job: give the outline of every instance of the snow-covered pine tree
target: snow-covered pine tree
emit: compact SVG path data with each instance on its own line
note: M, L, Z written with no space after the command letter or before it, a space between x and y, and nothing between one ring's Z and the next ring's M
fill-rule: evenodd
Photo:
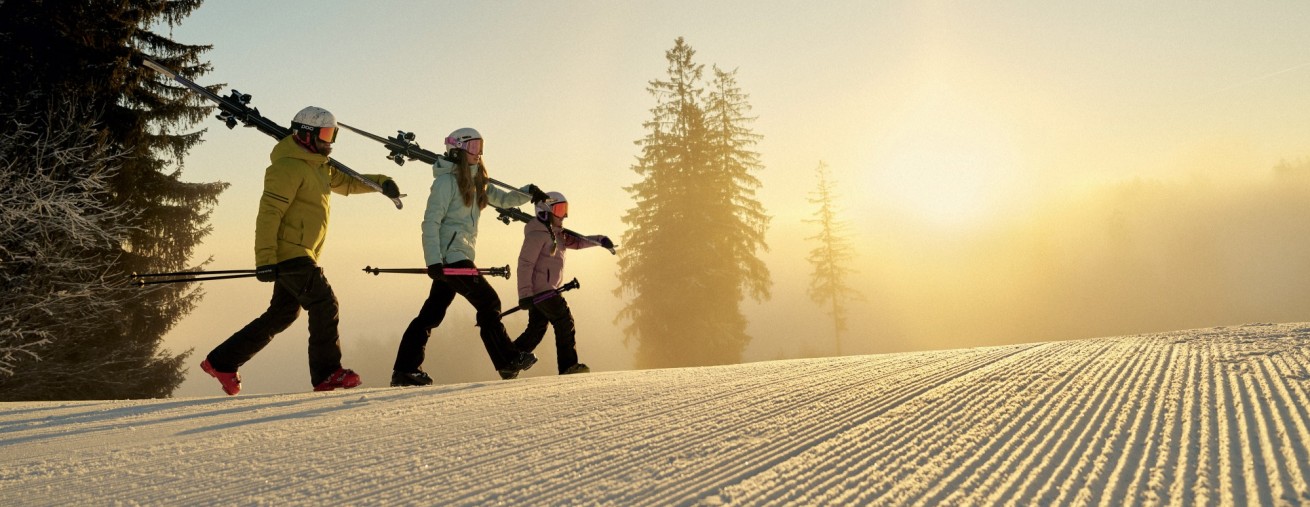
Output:
M627 188L637 203L622 219L629 226L624 235L617 294L632 296L618 317L629 322L624 328L627 338L637 340L637 367L646 368L735 363L749 340L739 305L745 290L757 298L768 297L769 275L754 250L764 247L763 232L768 220L752 193L759 183L749 172L759 169L758 156L748 149L759 139L746 127L749 106L731 74L716 72L716 91L707 95L702 85L704 66L693 62L694 50L680 37L667 53L669 79L651 81L647 89L657 100L650 119L644 123L648 135L636 142L643 150L632 170L643 176L643 180Z
M109 156L97 133L99 125L82 123L84 116L74 104L60 104L58 109L48 111L46 125L52 127L39 132L32 130L33 123L12 125L0 133L0 216L0 296L0 361L0 376L10 377L24 362L41 359L43 347L58 343L58 333L77 332L92 334L103 322L122 319L121 302L145 295L142 291L129 285L127 278L109 279L103 275L112 270L114 260L99 253L120 243L130 234L125 206L108 204L108 181L114 177L120 157ZM25 379L25 386L46 384L47 377ZM19 158L10 156L21 148L30 156Z
M202 3L198 0L145 0L130 2L68 2L18 0L0 3L0 121L6 129L23 124L38 136L58 127L46 113L66 103L77 104L77 125L96 125L96 140L119 167L105 182L105 192L91 192L106 210L122 210L127 237L77 252L86 262L110 262L98 275L108 285L127 278L131 272L172 271L186 268L194 246L209 232L208 213L226 184L184 182L180 173L181 157L200 140L201 132L183 132L212 111L184 90L159 82L156 74L133 63L133 55L146 54L192 78L210 69L199 57L209 47L180 44L155 31L175 26ZM50 345L31 350L41 357L15 364L12 375L0 375L0 400L135 398L168 396L182 382L184 353L176 356L161 349L163 335L196 304L201 292L181 284L130 294L111 289L95 295L113 300L122 318L99 320L89 327L71 310L49 315L44 322L24 322L48 332ZM43 176L52 166L42 163L40 151L57 147L20 144L6 155L14 179L49 177L67 192L80 193L75 181L86 168L72 163ZM43 272L39 260L8 260L0 266L8 275L61 276ZM4 291L45 290L37 285L18 284L1 287ZM4 307L0 314L10 314L17 309ZM61 137L46 136L47 143Z
M814 269L808 294L813 301L823 307L833 321L835 336L835 350L838 355L842 354L842 335L847 329L847 304L853 299L858 299L862 297L859 293L848 285L848 276L855 272L848 266L853 256L849 240L844 236L845 224L838 217L836 186L828 165L821 160L816 170L817 185L807 200L819 206L811 219L804 222L817 224L820 231L806 240L815 240L819 243L809 254L807 259Z

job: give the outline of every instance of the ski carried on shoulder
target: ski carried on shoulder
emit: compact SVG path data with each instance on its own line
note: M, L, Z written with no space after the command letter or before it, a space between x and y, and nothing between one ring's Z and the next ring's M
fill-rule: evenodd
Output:
M217 116L229 129L233 129L239 121L246 127L253 127L279 141L292 134L289 129L262 116L256 108L249 106L252 96L233 89L228 97L223 97L148 58L141 56L143 65L154 70L179 83L217 105L221 111ZM328 163L334 168L363 183L382 194L382 186L336 160L329 158ZM404 205L399 197L390 199L398 210Z
M413 132L397 131L396 137L383 137L343 123L338 121L339 126L383 145L391 151L385 158L394 162L398 165L403 165L406 160L417 160L429 164L435 164L440 155L429 150L421 148L419 144L414 141L416 137ZM533 216L516 208L503 208L491 205L500 214L496 219L507 225L512 221L527 223L532 220ZM563 232L598 246L603 246L594 239L563 227ZM495 179L488 178L489 182L510 191L522 194L522 190ZM615 247L606 249L613 254L617 254Z

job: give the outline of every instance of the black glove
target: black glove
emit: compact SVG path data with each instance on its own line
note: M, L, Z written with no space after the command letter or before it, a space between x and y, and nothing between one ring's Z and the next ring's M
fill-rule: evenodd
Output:
M440 263L435 264L427 266L427 275L433 280L440 281L445 279L443 271L444 265Z
M276 264L272 265L268 265L258 266L255 271L256 279L261 282L276 282L278 268Z
M538 187L533 184L528 184L528 191L531 196L531 202L534 203L543 202L551 198Z
M396 198L400 197L400 191L397 184L391 179L386 179L381 185L383 194L390 198Z
M610 249L614 249L614 244L611 239L606 236L602 235L599 238L599 243L603 248Z
M533 297L525 297L519 299L519 308L523 310L530 310L533 305Z

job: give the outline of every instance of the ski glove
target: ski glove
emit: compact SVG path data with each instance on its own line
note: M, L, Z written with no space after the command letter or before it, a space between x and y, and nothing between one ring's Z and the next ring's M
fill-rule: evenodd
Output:
M255 271L256 279L261 282L275 282L277 277L277 265L270 265L258 266Z
M391 179L386 179L381 185L383 194L389 198L398 198L400 195L400 191L397 184Z
M519 299L519 308L523 310L530 310L533 305L533 297L525 297Z
M432 280L437 281L442 281L445 279L443 269L444 269L444 265L440 263L435 264L427 266L427 274Z
M614 244L611 239L601 234L598 238L599 245L607 249L614 249Z
M551 198L538 187L533 184L529 184L528 187L529 194L531 195L531 202L536 203L543 202Z

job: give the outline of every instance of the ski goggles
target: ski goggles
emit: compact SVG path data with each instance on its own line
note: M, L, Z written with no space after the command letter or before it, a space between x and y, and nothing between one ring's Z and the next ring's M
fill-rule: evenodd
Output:
M452 137L446 139L447 144L463 150L472 155L480 156L483 152L483 140L479 138L460 141Z
M308 133L313 137L316 137L321 140L328 143L334 143L336 139L339 129L335 127L317 127L306 125L297 124L292 126L297 130Z
M566 218L568 215L568 202L558 202L550 206L550 210L552 214L558 217L562 218Z
M319 127L317 133L317 137L321 140L328 143L334 143L339 132L339 129L335 127Z

